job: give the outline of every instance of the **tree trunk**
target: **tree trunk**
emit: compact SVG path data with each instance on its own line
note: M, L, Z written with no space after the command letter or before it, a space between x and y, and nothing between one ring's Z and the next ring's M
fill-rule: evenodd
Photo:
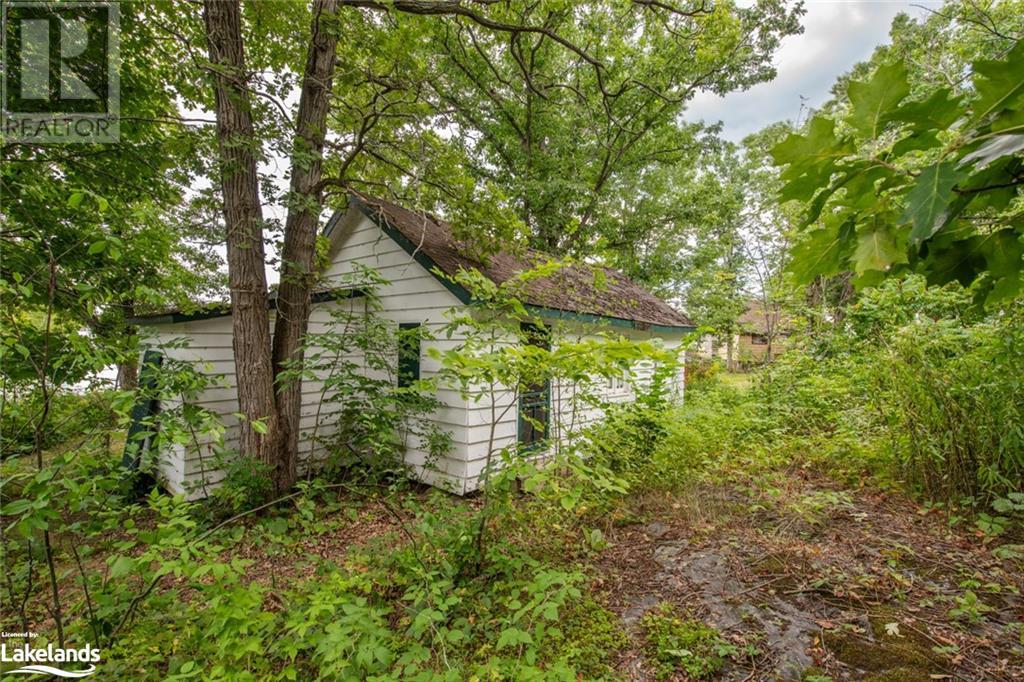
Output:
M133 391L138 387L139 357L138 341L134 326L125 324L122 329L127 340L129 353L117 367L116 389L124 391ZM124 315L128 318L135 316L135 309L133 300L129 300L124 303Z
M138 385L138 373L139 369L138 362L138 357L134 356L126 359L118 365L116 383L117 389L124 391L132 391L136 389Z
M307 331L312 287L316 280L315 245L322 201L317 187L321 181L324 140L336 55L337 27L332 23L337 14L337 0L316 0L313 7L313 23L299 106L296 137L292 154L289 208L284 231L281 278L278 294L273 343L273 366L276 377L290 364L302 363L303 358L303 337ZM301 378L278 384L277 403L281 432L281 457L274 481L276 492L283 493L294 485L297 475L297 458L301 401Z
M239 0L204 0L204 16L210 59L214 68L215 103L225 221L229 283L232 307L233 343L239 410L246 417L240 431L241 456L252 458L264 464L276 478L280 437L274 392L263 235L263 221L258 187L256 141L253 127L241 29L241 11ZM259 433L252 425L256 420L264 424Z

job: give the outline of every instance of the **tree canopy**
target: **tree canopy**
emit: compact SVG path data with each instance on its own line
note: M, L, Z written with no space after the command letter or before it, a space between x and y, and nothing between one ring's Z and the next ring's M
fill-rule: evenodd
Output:
M954 281L973 286L978 298L997 305L1019 294L1024 216L1019 187L1024 183L1024 74L1019 67L1024 57L1019 15L985 29L984 53L963 39L965 20L954 32L945 13L917 28L900 19L894 26L894 37L910 36L877 53L870 66L856 69L854 77L840 81L837 99L771 150L776 163L783 167L780 201L799 201L803 206L801 235L792 252L792 271L800 283L852 269L857 285L878 284L884 277L919 271L936 285ZM922 62L924 36L948 38L946 46Z

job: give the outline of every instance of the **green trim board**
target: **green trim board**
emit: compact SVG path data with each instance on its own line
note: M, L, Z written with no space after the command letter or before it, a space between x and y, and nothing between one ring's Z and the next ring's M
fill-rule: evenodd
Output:
M148 348L143 355L139 375L139 399L133 407L130 418L130 425L127 433L122 460L122 467L129 471L142 473L135 482L135 491L141 494L154 481L148 472L140 472L142 458L151 447L155 433L148 431L146 420L155 416L160 411L159 399L153 392L157 384L157 374L162 366L164 357L160 351Z
M127 319L128 324L141 325L152 325L190 322L229 316L233 313L230 305L224 305L189 313L175 312L151 316L137 316ZM339 288L330 290L314 292L311 297L311 304L361 297L365 295L365 291L357 288ZM276 298L271 298L268 303L268 308L276 311L277 303Z
M662 325L621 318L562 310L532 304L528 304L524 307L529 311L545 318L581 322L591 324L605 324L618 327L667 333L690 333L696 331L696 326L676 326Z
M370 207L357 196L353 194L349 197L365 216L381 229L386 235L398 244L419 264L423 267L443 285L461 302L468 305L472 302L472 296L464 287L444 276L441 269L433 259L404 235L379 212Z

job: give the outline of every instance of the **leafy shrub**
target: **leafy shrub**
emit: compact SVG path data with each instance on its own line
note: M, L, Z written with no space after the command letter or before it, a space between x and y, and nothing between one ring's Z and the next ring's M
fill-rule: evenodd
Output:
M640 479L650 465L653 452L665 435L664 410L657 408L651 408L639 403L627 403L611 407L602 421L594 427L588 435L588 451L613 472L632 480Z
M695 388L707 383L713 382L721 374L724 369L724 364L716 358L710 359L699 357L688 357L685 364L685 379L687 389Z
M254 508L270 498L273 492L273 486L269 467L264 463L248 458L242 458L237 456L218 457L218 466L224 470L224 477L212 491L210 498L210 505L215 514L223 516L230 515Z
M1018 316L965 327L951 321L917 321L894 334L891 344L880 356L879 368L874 377L878 390L872 400L889 435L895 455L907 478L919 485L928 497L950 499L967 496L991 499L1019 490L1024 477L1024 385L1024 328Z
M979 502L997 499L1020 488L1024 473L1024 382L1024 317L1019 309L985 316L972 304L971 293L955 286L926 287L922 278L890 281L865 293L841 322L798 345L762 373L757 391L769 415L787 434L821 439L819 444L837 458L871 463L890 478L910 483L930 498L957 502L966 496Z
M52 448L75 436L83 436L96 429L97 425L109 425L116 417L111 405L109 392L99 391L83 394L70 391L60 391L51 396L49 413L41 444L44 449ZM0 411L0 452L4 458L29 452L34 448L35 428L36 422L41 418L43 403L41 393L37 390L15 396L8 396Z

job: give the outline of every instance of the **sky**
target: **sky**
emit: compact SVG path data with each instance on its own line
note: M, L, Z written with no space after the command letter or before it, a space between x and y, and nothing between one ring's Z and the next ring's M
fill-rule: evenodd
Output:
M835 80L858 62L869 58L876 46L890 42L889 29L893 18L902 11L919 20L928 13L923 7L937 7L942 3L928 0L910 2L891 0L805 0L806 14L802 17L803 33L785 38L775 57L778 76L772 81L721 97L708 93L698 93L684 116L687 121L723 122L723 137L736 142L774 122L806 116L806 108L801 114L801 96L807 107L815 108L828 100L830 89Z

